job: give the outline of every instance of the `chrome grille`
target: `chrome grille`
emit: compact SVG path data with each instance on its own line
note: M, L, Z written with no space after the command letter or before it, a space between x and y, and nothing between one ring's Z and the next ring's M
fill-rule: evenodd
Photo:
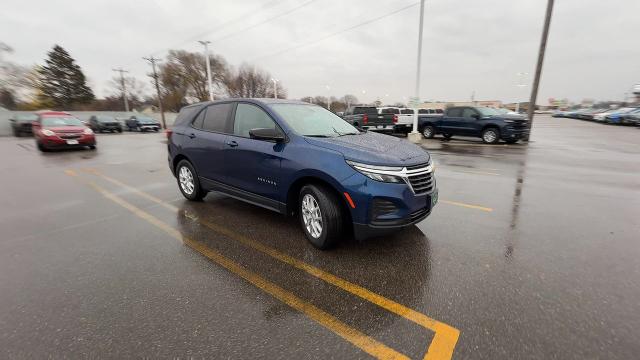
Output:
M428 164L422 164L420 165L410 166L406 168L407 170L407 176L408 182L411 187L413 191L416 195L420 195L428 193L432 191L434 186L434 180L432 171L427 171L428 167Z

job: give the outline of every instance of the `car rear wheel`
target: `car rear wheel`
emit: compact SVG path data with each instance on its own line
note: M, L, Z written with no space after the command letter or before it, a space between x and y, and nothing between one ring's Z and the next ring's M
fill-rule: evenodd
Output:
M181 160L176 167L176 172L179 189L185 198L192 201L200 201L206 194L200 186L197 174L190 162L186 160Z
M435 134L435 130L434 126L430 125L426 125L422 130L422 135L427 139L433 138Z
M319 249L328 249L335 245L343 234L343 229L344 225L342 213L339 201L333 192L323 186L311 185L306 185L301 189L299 197L299 216L302 229L310 243L315 247Z
M482 141L488 144L494 144L498 142L500 137L499 130L496 128L486 128L482 133Z

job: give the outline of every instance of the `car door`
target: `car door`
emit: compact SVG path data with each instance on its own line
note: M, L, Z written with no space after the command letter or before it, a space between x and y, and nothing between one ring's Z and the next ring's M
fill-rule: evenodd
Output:
M234 104L230 102L210 105L204 108L185 129L184 138L182 145L182 150L185 154L192 162L199 176L211 180L223 183L227 181L225 174L225 161L223 152L227 136L230 126L230 118Z
M480 129L478 128L479 124L479 119L481 118L481 114L475 109L470 107L463 108L462 117L460 123L461 135L472 136L478 136Z
M282 130L264 109L254 104L238 102L235 109L232 132L227 139L225 146L224 155L229 184L242 190L276 201L278 200L278 189L282 180L280 172L282 155L285 150L286 143L277 143L270 141L251 139L249 132L253 128L272 128ZM256 202L265 205L271 205L263 203L261 199L257 199Z
M439 132L452 135L462 135L461 126L462 118L462 114L463 108L452 108L448 109L446 115L441 119L439 128Z

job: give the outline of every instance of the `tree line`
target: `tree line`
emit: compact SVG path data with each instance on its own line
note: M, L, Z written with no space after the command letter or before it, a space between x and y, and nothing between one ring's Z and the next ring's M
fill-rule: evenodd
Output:
M114 77L109 84L110 94L101 99L97 99L87 80L86 76L69 52L56 44L48 53L44 63L31 68L5 61L0 64L0 105L10 110L27 110L48 109L122 111L124 107L123 94L126 87L127 99L132 109L157 105L157 95L147 90L147 83L131 76L124 78L124 88L120 77ZM205 101L209 99L205 55L183 50L170 50L159 66L158 79L160 87L160 96L166 111L178 111L182 107L190 103ZM232 66L220 55L211 55L209 59L215 98L240 97L273 97L275 89L279 98L286 98L287 92L280 82L276 82L276 90L269 72L254 65L243 64L236 68ZM149 74L152 81L154 74Z

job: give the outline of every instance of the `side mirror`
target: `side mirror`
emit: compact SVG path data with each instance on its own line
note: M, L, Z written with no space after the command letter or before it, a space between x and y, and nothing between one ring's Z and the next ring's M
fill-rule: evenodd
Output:
M249 134L252 139L278 142L282 142L285 140L285 136L279 130L272 128L256 128L249 130Z
M473 114L470 116L474 119L478 120L480 119L480 115L478 114Z

